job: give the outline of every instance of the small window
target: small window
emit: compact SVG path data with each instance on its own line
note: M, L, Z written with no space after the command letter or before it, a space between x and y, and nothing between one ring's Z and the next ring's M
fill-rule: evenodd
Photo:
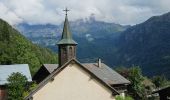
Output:
M69 47L69 52L71 58L73 55L73 51L72 47Z
M66 48L64 46L62 49L62 54L65 56L67 53Z

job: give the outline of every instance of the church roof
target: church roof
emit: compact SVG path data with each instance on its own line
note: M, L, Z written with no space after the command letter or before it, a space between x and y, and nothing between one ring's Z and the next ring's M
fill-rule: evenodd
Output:
M118 73L105 64L103 63L102 62L101 67L98 67L97 63L81 63L82 65L92 73L94 74L102 80L107 83L111 85L124 84L128 84L131 82L129 81ZM58 64L44 64L44 66L47 70L50 74L51 73L56 69L58 68Z
M4 85L8 83L8 81L7 80L10 75L15 72L15 73L18 72L26 76L29 82L33 81L32 80L29 68L28 64L16 64L14 65L0 65L0 85Z
M83 66L93 73L102 80L108 84L112 85L121 84L130 84L130 81L126 79L118 73L106 65L107 64L101 63L101 67L98 67L97 63L83 63Z
M59 67L55 70L46 78L39 84L38 85L36 88L36 89L33 90L25 99L25 100L29 99L33 95L46 84L52 79L65 68L68 64L73 63L75 63L79 65L86 71L89 73L100 82L105 86L112 91L113 94L119 94L119 92L112 87L111 88L111 84L107 83L107 80L106 82L105 77L102 78L101 76L103 75L99 75L99 73L93 70L93 71L92 73L92 68L90 67L93 67L86 64L85 66L79 62L75 59L73 59L69 61L60 67ZM105 71L109 71L105 69L104 73ZM118 75L116 74L115 74L113 75ZM128 83L130 83L129 81ZM95 66L96 68L96 65ZM106 76L106 73L105 74Z
M69 22L67 16L67 14L65 18L64 26L62 34L62 36L61 40L57 43L58 45L65 44L70 44L77 45L77 41L76 43L72 38L72 36L69 26Z

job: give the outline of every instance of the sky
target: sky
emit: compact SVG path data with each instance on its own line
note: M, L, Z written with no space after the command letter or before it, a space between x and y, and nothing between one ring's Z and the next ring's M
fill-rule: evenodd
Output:
M74 21L80 19L88 19L91 15L95 16L95 19L99 21L110 22L112 22L124 25L132 25L140 23L146 20L152 16L160 15L164 13L166 13L170 11L170 0L0 0L0 18L8 22L13 25L15 25L24 22L31 24L59 24L64 21L65 12L62 11L67 7L71 11L68 13L69 19L69 20Z

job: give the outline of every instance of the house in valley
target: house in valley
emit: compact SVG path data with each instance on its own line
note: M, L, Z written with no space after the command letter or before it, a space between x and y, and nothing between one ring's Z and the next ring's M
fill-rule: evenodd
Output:
M158 94L159 95L159 99L162 100L170 100L170 86L165 86L167 87L164 87L154 91L153 94Z
M28 64L16 64L14 65L0 65L0 100L7 100L7 91L6 86L8 83L7 79L8 79L9 76L13 73L19 72L20 73L27 77L28 82L32 82L32 79Z

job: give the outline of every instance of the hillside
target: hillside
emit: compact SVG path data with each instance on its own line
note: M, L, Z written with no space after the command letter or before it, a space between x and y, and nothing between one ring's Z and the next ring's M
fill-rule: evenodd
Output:
M41 64L48 63L57 63L57 55L53 53L49 50L44 48L42 48L34 44L33 44L23 36L20 33L7 23L1 19L0 20L0 64L22 64L26 63L30 65L30 69L33 75L35 73L40 66Z
M130 66L133 64L141 66L141 67L143 70L144 74L148 75L150 76L163 74L170 78L170 13L165 14L160 16L156 16L152 17L143 23L136 25L128 29L122 33L118 40L117 48L119 48L116 53L115 57L116 57L115 61L114 61L116 65L121 65L119 64L126 66Z

